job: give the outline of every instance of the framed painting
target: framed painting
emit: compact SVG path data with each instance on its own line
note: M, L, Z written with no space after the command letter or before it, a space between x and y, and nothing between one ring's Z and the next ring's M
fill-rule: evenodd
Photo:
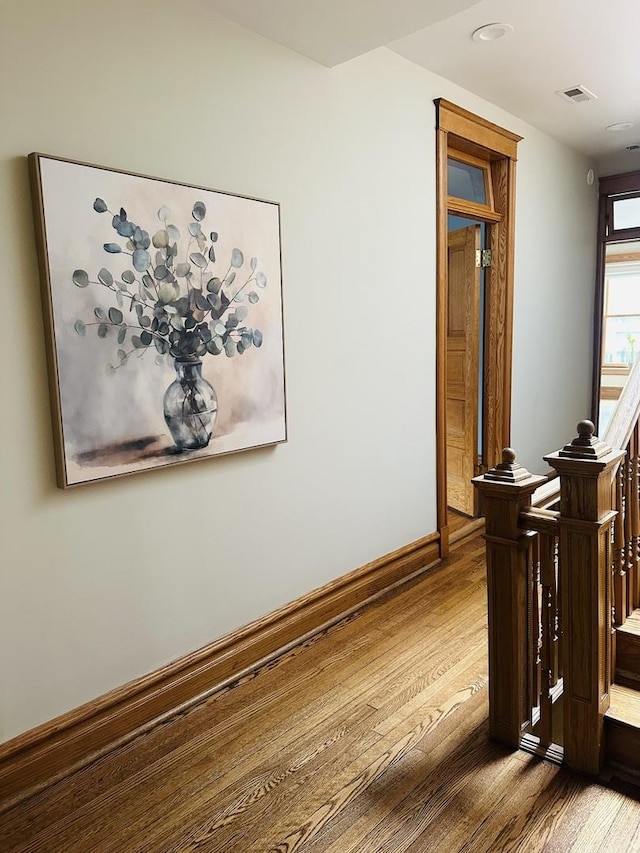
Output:
M286 441L285 387L279 205L271 202L34 153L29 156L40 260L59 486L65 487Z

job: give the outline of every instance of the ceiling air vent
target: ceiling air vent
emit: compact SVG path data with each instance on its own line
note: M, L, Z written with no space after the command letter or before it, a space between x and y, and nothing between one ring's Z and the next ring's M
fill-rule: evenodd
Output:
M580 84L563 89L556 92L558 96L567 101L574 103L580 103L597 99L597 96L584 86Z

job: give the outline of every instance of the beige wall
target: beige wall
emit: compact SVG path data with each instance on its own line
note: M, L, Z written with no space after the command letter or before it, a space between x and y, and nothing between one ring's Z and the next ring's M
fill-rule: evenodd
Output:
M520 461L532 470L545 471L549 467L539 459L542 454L561 447L575 435L576 422L591 415L591 375L593 363L593 323L597 222L597 181L592 188L586 184L587 162L541 134L530 132L521 146L518 177L515 316L514 330L512 443L519 452Z
M522 134L517 222L516 342L514 356L514 443L528 463L565 440L587 405L590 370L590 310L595 198L584 182L587 162L534 129L383 49L330 70L215 17L203 0L121 2L5 0L0 11L0 221L3 292L0 443L2 449L0 585L0 741L10 737L197 647L384 553L435 530L435 270L434 97L445 96ZM289 442L283 446L62 492L56 488L26 154L36 151L281 201ZM546 337L540 378L532 358L540 331ZM565 393L550 383L564 350Z

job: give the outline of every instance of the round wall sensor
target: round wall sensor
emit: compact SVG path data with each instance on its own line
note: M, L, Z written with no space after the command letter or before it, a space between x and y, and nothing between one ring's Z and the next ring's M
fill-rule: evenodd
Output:
M472 34L472 39L475 41L482 42L493 41L501 38L507 35L513 31L513 26L507 23L489 23L475 30Z
M587 185L591 186L594 184L595 176L594 170L591 167L587 172L586 179Z

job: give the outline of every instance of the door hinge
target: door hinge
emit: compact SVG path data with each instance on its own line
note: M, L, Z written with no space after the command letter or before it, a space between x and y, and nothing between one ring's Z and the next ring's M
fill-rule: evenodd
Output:
M491 249L484 249L482 250L477 250L476 255L476 267L484 268L491 267L492 263L492 253Z
M487 465L485 464L481 455L478 455L476 459L474 474L474 476L478 476L484 474L489 470Z

